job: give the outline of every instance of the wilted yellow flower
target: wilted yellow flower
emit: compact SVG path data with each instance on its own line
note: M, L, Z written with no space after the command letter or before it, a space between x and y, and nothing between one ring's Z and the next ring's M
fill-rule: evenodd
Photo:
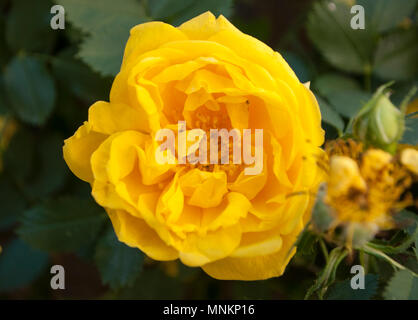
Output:
M115 78L110 94L110 102L99 101L90 106L88 119L73 136L65 141L64 158L75 175L91 184L93 197L109 214L119 240L130 246L138 248L155 260L174 260L178 258L187 266L199 266L211 276L220 279L257 280L281 275L295 250L293 244L309 218L314 194L323 174L315 162L324 138L318 105L311 91L300 82L281 55L259 41L241 32L222 16L216 18L208 12L182 24L179 28L160 22L143 23L133 28L126 46L121 71ZM254 175L244 175L247 165L231 163L223 164L159 163L154 155L159 147L156 136L160 129L172 129L179 134L199 127L205 135L211 129L262 129L262 171ZM179 121L185 121L187 127L180 130ZM178 145L174 153L180 154Z
M328 183L328 193L330 196L337 197L341 195L344 195L348 192L353 189L361 191L365 191L366 187L366 184L360 173L357 163L352 159L348 157L342 156L333 156L330 160L330 175Z
M415 149L411 148L407 148L401 151L401 153L400 160L402 164L415 174L418 175L418 151Z
M330 206L334 220L330 229L334 230L337 226L344 226L348 245L351 246L353 238L355 232L360 231L363 238L371 238L377 231L394 228L393 215L413 202L409 193L404 198L404 193L410 186L412 182L412 177L398 158L380 149L371 149L361 152L361 147L352 140L348 142L337 141L327 148L330 158L330 168L326 195L323 201ZM403 158L413 157L407 153L402 154ZM410 162L418 165L416 159ZM339 151L345 151L345 155Z

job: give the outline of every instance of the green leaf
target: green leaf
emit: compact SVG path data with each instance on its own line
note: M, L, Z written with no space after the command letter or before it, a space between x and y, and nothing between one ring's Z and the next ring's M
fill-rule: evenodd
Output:
M67 133L68 132L75 132L81 123L83 123L88 117L88 110L87 106L91 103L81 103L79 98L75 97L67 88L60 87L58 91L57 98L57 103L55 112L56 118L61 123L62 127L68 129ZM89 102L98 101L96 100L92 100ZM106 100L104 99L97 99L100 100Z
M48 262L48 256L46 253L33 249L19 239L15 239L4 247L3 251L0 255L0 292L5 292L23 288L27 286L37 278L46 269Z
M377 48L373 70L376 75L382 79L391 80L402 80L415 79L418 75L418 61L416 58L418 55L418 44L417 40L418 36L418 28L412 28L407 31L399 31L388 35L380 40Z
M413 13L417 3L417 0L403 0L401 6L400 3L392 0L358 0L356 4L362 5L364 8L366 20L366 28L371 28L379 32L384 32L394 28L398 26L405 18L409 16Z
M350 23L352 16L350 12L350 6L345 2L341 0L335 1L319 1L314 3L313 10L309 13L307 27L308 35L313 43L331 65L348 72L357 73L363 73L370 69L373 50L377 39L377 35L372 33L370 29L358 30L352 29Z
M411 244L417 239L418 233L418 215L411 211L404 209L395 215L394 218L396 224L398 228L403 229L398 232L388 241L378 240L376 239L369 244L369 246L382 251L389 254L397 254L402 253L408 250Z
M5 151L4 156L4 169L13 179L18 185L23 186L24 182L30 173L32 168L33 160L35 152L35 140L33 134L28 130L24 129L20 129L11 139L8 147Z
M194 1L192 5L187 8L178 15L173 21L173 25L179 25L184 22L189 20L207 11L212 12L215 16L219 16L221 14L225 16L225 17L229 17L232 13L232 0L205 0L201 1Z
M356 115L359 110L371 99L372 95L363 91L350 89L352 90L346 90L336 91L329 93L326 97L329 102L335 109L338 113L348 118L351 118Z
M43 125L46 121L53 109L55 98L55 84L44 63L35 58L27 56L17 56L9 64L6 69L4 76L5 87L11 107L20 119L30 124L37 125Z
M311 71L302 59L297 55L291 52L283 52L281 53L284 58L291 67L301 82L304 83L309 81L312 79L312 75Z
M418 300L418 277L415 276L410 272L406 270L397 271L389 282L384 292L384 298L387 300Z
M407 118L405 122L405 130L402 138L400 141L400 143L412 145L414 145L418 144L418 118Z
M335 284L330 288L328 293L327 300L369 300L375 296L378 288L378 276L373 274L366 274L365 277L365 289L357 289L355 290L351 288L351 279L348 279Z
M232 13L232 6L233 0L205 0L203 1L195 1L192 6L183 11L180 16L176 18L173 22L174 25L179 25L184 22L193 18L207 11L212 12L216 16L223 15L228 18Z
M361 250L368 254L380 259L381 259L392 265L395 269L402 270L407 270L406 267L401 264L395 260L385 253L380 248L376 249L374 247L371 243L366 243L368 244L364 244L361 248Z
M221 14L227 17L232 13L232 0L202 0L198 1L194 0L154 0L148 2L150 14L155 20L163 19L175 25L179 25L184 22L207 11L211 11L216 16Z
M155 0L151 1L148 1L148 9L150 16L154 19L166 19L180 13L185 10L189 7L193 6L197 1L193 0ZM199 2L205 2L204 0Z
M405 267L411 271L412 272L416 274L418 274L418 260L416 254L415 256L411 255L406 258L404 262Z
M98 73L92 71L87 65L78 59L74 58L72 53L70 50L66 50L52 60L52 71L61 89L70 92L78 98L88 103L92 103L98 100L106 100L111 86L111 80L102 78Z
M321 75L314 80L313 85L313 90L317 92L321 95L325 97L332 93L336 91L353 90L360 90L360 86L354 79L335 73L327 73Z
M84 41L80 46L80 50L77 56L87 64L94 70L105 76L115 76L119 71L121 66L123 54L126 42L128 40L130 27L126 27L121 25L116 24L110 28L106 27L103 32L95 33ZM141 22L139 19L137 23Z
M10 12L7 17L6 26L6 37L9 47L15 51L23 50L37 52L49 52L53 47L58 32L50 28L50 20L52 17L50 10L52 6L51 2L47 0L39 0L35 1L31 0L14 0L12 4Z
M129 27L139 23L141 19L143 19L145 14L144 9L140 2L135 0L124 0L119 2L111 0L101 0L100 4L94 1L76 0L55 0L56 3L65 7L66 12L66 16L71 23L86 33L102 32L103 28L114 27L119 24Z
M335 127L338 131L340 134L344 129L344 122L340 115L336 112L334 108L332 107L320 97L317 97L317 100L320 107L322 119L325 122Z
M35 166L34 171L30 177L26 179L22 185L26 193L32 198L43 198L48 195L57 190L64 185L68 172L67 166L66 166L62 156L62 150L61 148L63 139L59 134L53 133L44 137L38 144L34 161Z
M14 224L25 208L25 200L14 185L3 175L0 178L0 231L4 230L8 228Z
M17 231L23 240L30 244L34 247L50 251L66 251L75 250L96 240L98 234L101 229L106 218L103 209L98 206L90 199L71 197L66 197L56 200L51 200L26 211L21 219L21 225Z
M116 75L119 71L122 60L124 47L129 36L129 32L132 27L147 20L142 6L138 1L132 0L126 0L121 3L113 0L102 0L99 5L93 1L75 0L60 0L56 2L64 6L68 15L69 21L86 33L90 34L81 45L79 53L80 58L94 69L104 75Z
M114 298L126 300L135 299L178 299L182 297L182 291L184 287L178 278L169 277L163 273L161 269L156 267L151 268L145 268L132 287L126 287L119 290Z
M58 190L63 186L68 175L69 171L62 157L62 144L63 138L57 133L48 133L36 138L32 132L20 129L12 138L9 145L4 154L4 168L26 198L33 200L44 197Z
M416 225L415 226L414 232L405 236L401 238L399 236L395 237L388 242L386 241L379 241L375 240L367 245L372 248L388 254L397 254L402 253L408 250L418 235L418 229ZM399 233L402 235L405 235L404 231Z
M318 235L308 230L306 230L306 231L302 233L300 238L297 244L297 254L303 256L308 256L313 255L316 251L316 244L319 240Z
M108 284L113 289L121 287L131 286L140 274L142 267L144 258L142 252L137 248L132 248L121 242L117 238L112 228L109 228L104 236L99 241L96 248L95 257L95 261L101 275L103 284Z

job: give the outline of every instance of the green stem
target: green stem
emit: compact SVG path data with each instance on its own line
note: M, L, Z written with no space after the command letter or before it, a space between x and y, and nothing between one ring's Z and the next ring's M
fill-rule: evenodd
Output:
M343 259L347 256L348 252L347 248L341 247L337 247L332 250L329 255L327 263L325 267L320 274L318 278L315 282L314 285L309 288L305 296L306 301L314 292L319 290L318 297L322 300L330 284L334 282L336 274L336 270Z
M368 243L367 246L378 251L389 254L395 254L403 252L413 243L418 235L418 227L416 227L414 232L406 238L406 239L403 243L398 246L393 246L383 245L371 242Z
M416 276L418 276L417 274L412 271L408 269L404 266L399 263L381 251L373 248L366 244L366 245L363 246L362 249L365 252L378 258L380 258L388 262L395 268L402 270L407 270L411 272Z
M329 257L328 250L324 241L321 237L319 240L319 242L320 246L325 259L326 263L328 263Z
M364 267L366 275L368 273L369 265L369 255L362 250L359 251L359 256L360 264Z

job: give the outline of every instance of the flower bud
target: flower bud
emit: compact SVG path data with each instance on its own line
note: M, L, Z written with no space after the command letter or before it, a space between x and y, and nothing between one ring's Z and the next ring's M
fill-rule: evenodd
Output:
M353 129L353 133L357 138L366 143L393 153L396 149L397 143L402 136L404 129L404 114L396 107L390 101L386 94L385 95L382 90L376 93L376 94L358 114L354 120Z

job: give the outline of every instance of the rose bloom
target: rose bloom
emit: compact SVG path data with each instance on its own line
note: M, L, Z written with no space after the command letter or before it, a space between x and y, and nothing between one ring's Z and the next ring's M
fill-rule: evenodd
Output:
M110 102L99 101L90 106L88 120L64 144L64 158L74 175L91 184L93 197L108 213L119 240L132 247L136 247L153 259L164 261L179 259L187 266L199 266L209 275L218 279L256 280L280 276L295 252L294 243L309 219L315 192L324 175L317 165L317 160L324 137L318 105L312 92L301 83L281 55L256 39L241 32L222 16L215 18L209 11L176 27L160 22L149 22L132 27L125 50L121 70L114 80L110 95ZM178 121L187 121L187 129L200 128L207 132L211 129L263 129L263 169L258 175L244 175L245 164L158 164L154 153L159 144L155 139L156 132L163 128L177 129Z
M405 208L415 203L410 188L417 179L418 167L418 151L409 147L405 147L394 155L380 149L370 148L366 149L363 145L352 140L344 140L340 139L329 142L326 148L329 158L329 173L327 180L324 201L330 208L330 215L333 219L327 231L331 237L337 227L341 227L346 247L351 248L361 247L367 241L373 238L379 231L395 229L398 227L395 220L396 214Z

